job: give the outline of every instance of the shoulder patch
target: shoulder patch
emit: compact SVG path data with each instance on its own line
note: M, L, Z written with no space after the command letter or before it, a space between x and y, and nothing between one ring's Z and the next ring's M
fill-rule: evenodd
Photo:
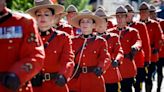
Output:
M106 35L110 35L112 37L117 37L119 36L115 33L109 33Z

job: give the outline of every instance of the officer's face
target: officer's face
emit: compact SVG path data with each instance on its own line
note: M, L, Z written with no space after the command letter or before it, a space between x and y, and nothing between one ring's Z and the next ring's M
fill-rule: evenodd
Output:
M4 4L6 1L7 0L0 0L0 4Z
M81 18L79 25L80 23L80 28L83 34L90 34L95 27L95 23L94 23L93 19L87 18L83 18L82 20Z
M77 12L68 12L68 14L66 15L68 22L74 17L77 15Z
M152 19L156 19L157 15L158 14L154 11L150 12L150 18Z
M123 13L119 13L121 14L117 14L116 17L117 22L118 26L125 27L126 25L126 21L127 15Z
M0 10L1 12L4 8L6 0L0 0Z
M134 13L130 12L127 14L127 20L126 18L127 22L131 22L134 16Z
M42 27L46 28L47 27L48 28L52 26L54 22L54 17L55 17L49 9L43 8L38 10L37 11L35 15L36 20L39 28L43 28Z
M149 17L149 10L140 10L140 18L144 20L144 19L148 19Z
M107 22L104 18L104 22L96 27L96 31L99 31L97 32L102 33L106 31L107 27Z

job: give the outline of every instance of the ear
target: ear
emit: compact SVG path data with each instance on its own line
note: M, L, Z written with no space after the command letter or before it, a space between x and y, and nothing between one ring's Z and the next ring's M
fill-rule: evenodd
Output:
M53 21L54 19L54 23L57 24L60 20L59 15L53 15L52 18Z

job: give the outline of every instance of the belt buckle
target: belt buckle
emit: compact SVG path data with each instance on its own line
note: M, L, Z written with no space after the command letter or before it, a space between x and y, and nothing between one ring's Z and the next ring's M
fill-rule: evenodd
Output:
M82 69L82 73L87 73L88 72L87 67L88 66L83 66Z
M49 81L51 79L50 74L51 73L45 73L44 75L44 79L45 81Z

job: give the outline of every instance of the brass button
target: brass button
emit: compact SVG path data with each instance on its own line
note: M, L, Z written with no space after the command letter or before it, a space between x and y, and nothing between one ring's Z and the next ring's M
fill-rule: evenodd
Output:
M45 68L42 68L42 71L45 71Z
M13 47L12 46L8 46L8 50L12 49Z
M84 62L83 65L86 65Z
M19 92L22 92L22 88L19 88Z
M28 86L27 88L26 86L25 90L29 90Z
M85 57L85 55L82 56Z
M45 41L45 38L42 38L43 41Z
M9 40L9 43L13 43L13 40Z
M54 53L56 54L57 52L55 49Z

